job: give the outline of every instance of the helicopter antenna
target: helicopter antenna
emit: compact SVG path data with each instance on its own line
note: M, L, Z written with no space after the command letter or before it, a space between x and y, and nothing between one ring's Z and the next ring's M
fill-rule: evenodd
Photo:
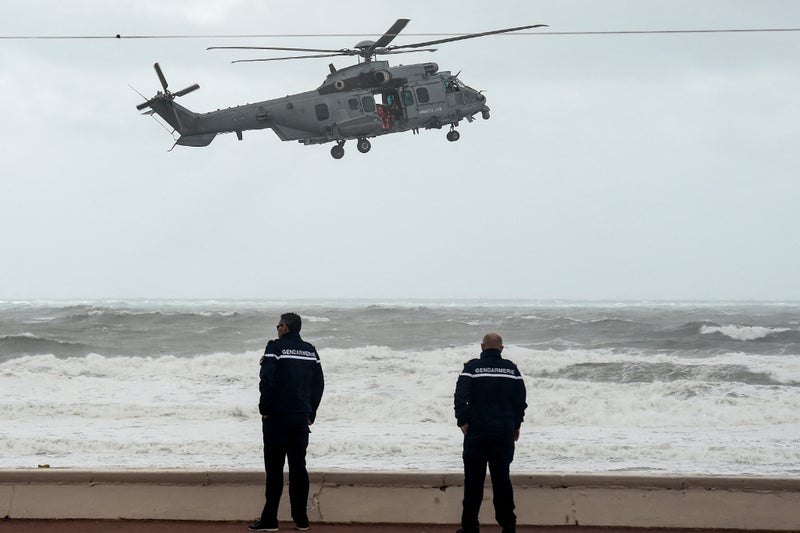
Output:
M146 100L147 100L147 97L146 97L139 91L130 84L128 84L128 87L135 92L141 97Z
M168 134L174 140L175 140L174 129L171 130L165 126L163 122L157 119L154 113L151 111L152 112L148 112L155 122L161 126Z

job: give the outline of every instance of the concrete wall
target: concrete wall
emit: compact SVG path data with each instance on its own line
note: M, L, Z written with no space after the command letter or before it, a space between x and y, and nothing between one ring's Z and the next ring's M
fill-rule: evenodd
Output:
M596 474L518 474L513 476L519 523L530 525L560 525L756 529L782 531L800 531L800 478L696 477ZM260 472L161 470L88 471L76 470L42 469L34 470L0 470L0 517L48 519L73 518L110 519L248 520L258 516L263 504L264 474ZM455 524L460 516L463 476L455 473L341 472L312 472L308 514L313 522L346 523L406 523ZM481 518L483 523L492 524L491 487L487 487ZM288 500L281 503L281 520L288 520Z

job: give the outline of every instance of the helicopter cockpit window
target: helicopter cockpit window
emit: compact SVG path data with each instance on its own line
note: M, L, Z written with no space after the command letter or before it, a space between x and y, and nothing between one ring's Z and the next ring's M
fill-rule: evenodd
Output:
M445 91L447 93L452 93L461 91L460 86L458 79L452 78L444 81Z
M315 109L316 115L319 120L325 120L329 118L329 112L327 104L316 104Z
M364 112L369 113L376 111L375 102L373 96L363 96L361 100L362 100L362 104Z
M416 93L418 102L422 104L430 102L430 97L428 89L425 87L420 87L416 89Z
M360 109L359 104L359 102L357 98L352 98L348 100L348 101L350 109L354 111L358 111Z

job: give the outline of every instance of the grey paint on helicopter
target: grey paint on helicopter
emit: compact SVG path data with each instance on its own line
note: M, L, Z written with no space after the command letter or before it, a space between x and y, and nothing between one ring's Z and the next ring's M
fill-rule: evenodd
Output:
M575 0L439 3L408 1L399 13L385 5L321 2L105 2L33 0L5 5L0 35L168 35L307 34L308 38L201 39L1 40L0 217L3 267L0 271L0 298L333 298L800 299L800 247L796 246L800 123L799 32L644 35L546 35L550 32L663 29L800 27L800 5L794 1ZM204 112L316 90L329 74L328 62L340 70L356 62L354 57L233 65L228 61L256 56L232 51L206 51L206 46L251 45L341 48L379 37L396 18L411 19L395 43L423 41L435 35L483 31L526 24L549 24L539 35L506 35L442 44L435 53L381 57L392 65L434 62L486 95L492 118L459 125L460 141L450 142L436 129L373 137L371 151L361 155L348 143L345 158L333 161L327 145L280 142L271 131L245 131L242 143L234 134L221 135L207 148L173 147L173 136L133 108L160 88L151 66L159 61L173 89L198 83L201 88L180 98L182 106Z
M362 40L352 48L319 48L234 46L210 47L206 50L282 51L296 54L287 56L235 60L234 63L283 61L337 57L358 57L358 63L342 68L329 64L330 73L317 89L253 103L243 104L216 111L197 113L179 104L176 99L200 89L196 83L179 90L171 89L160 65L155 63L154 68L162 89L135 107L149 115L158 115L171 129L176 137L175 146L206 147L220 134L234 133L241 142L244 132L272 129L282 141L298 141L305 145L335 143L330 151L333 159L341 159L345 153L344 146L348 140L356 141L358 152L367 153L371 148L370 138L410 131L417 135L422 130L449 128L446 137L450 142L457 142L461 136L456 127L464 120L472 123L479 112L484 120L491 116L484 94L462 83L457 74L441 70L435 62L391 66L388 61L377 61L378 56L437 51L431 46L545 27L541 24L512 27L397 45L392 44L408 23L409 19L398 19L376 40Z

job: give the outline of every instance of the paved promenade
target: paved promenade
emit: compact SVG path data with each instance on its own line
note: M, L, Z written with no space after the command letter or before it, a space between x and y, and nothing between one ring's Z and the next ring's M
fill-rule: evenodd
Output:
M246 533L248 524L243 522L207 522L128 520L123 521L109 520L0 520L0 533L99 533L103 532L128 533ZM454 533L458 526L392 525L348 525L312 524L310 532L317 533ZM722 533L742 533L743 530L713 529L700 530L696 529L642 528L615 528L568 526L559 527L521 526L516 529L518 533L693 533L705 532ZM495 525L486 525L481 528L482 533L500 533L500 528ZM281 523L280 532L290 532L295 531L292 523ZM747 530L752 532L765 533L765 530Z
M525 473L513 475L520 533L661 533L759 531L800 532L800 478L697 476L663 476L632 474ZM24 470L0 470L0 518L0 533L25 531L102 532L246 532L247 521L263 506L264 472L248 471L161 470L87 471L66 469ZM455 533L456 525L424 525L455 520L460 516L464 474L445 472L380 472L336 471L313 473L308 510L314 532L323 533ZM500 533L495 525L489 492L481 514L484 533ZM288 501L283 502L281 519L288 520ZM291 523L284 522L282 532L294 531Z

